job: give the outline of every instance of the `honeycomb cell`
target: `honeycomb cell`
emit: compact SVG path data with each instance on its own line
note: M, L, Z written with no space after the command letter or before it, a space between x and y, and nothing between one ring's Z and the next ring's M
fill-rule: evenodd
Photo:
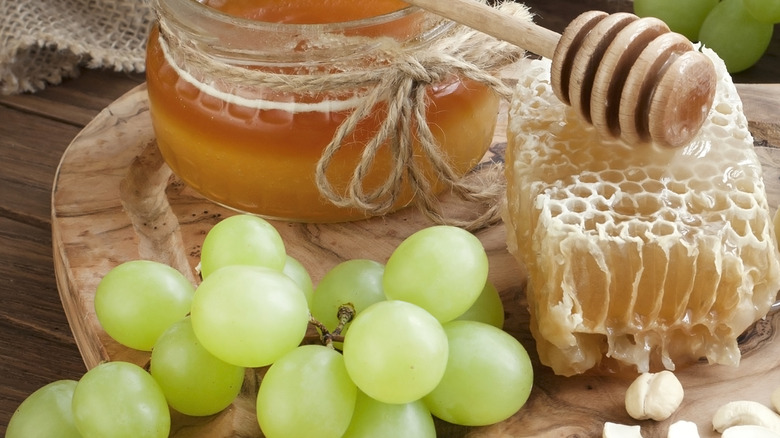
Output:
M584 172L578 176L579 182L581 184L574 187L575 190L584 189L590 189L590 185L594 184L600 181L598 174L593 172Z
M620 191L625 194L633 195L643 193L644 189L640 183L629 181L619 184Z
M666 187L672 192L679 195L686 195L689 191L689 189L684 181L670 180L666 182Z
M720 126L728 126L731 122L731 120L725 117L719 116L714 116L712 119L713 123Z
M574 193L569 193L573 197L566 202L566 208L569 212L576 213L583 213L587 211L590 207L588 203L584 198L577 197Z
M607 199L611 198L619 191L617 186L607 183L597 184L596 192L601 196Z
M570 213L566 213L559 216L558 220L563 224L568 225L577 226L581 226L583 223L583 217L579 215Z
M740 210L744 210L748 212L753 211L756 207L756 199L749 194L742 192L735 192L730 194L730 198L733 203L735 215Z
M633 182L641 182L647 179L648 177L647 173L641 168L630 168L625 171L625 180Z
M602 181L611 183L616 184L623 182L626 178L625 173L618 170L608 170L601 173L600 177Z
M727 103L723 102L722 103L718 103L713 105L713 111L722 115L729 115L733 114L733 110L732 106Z
M650 216L659 211L663 206L662 201L655 193L649 192L650 193L644 192L646 193L641 193L636 196L637 208L637 214L643 216Z
M578 185L570 190L570 195L578 199L587 199L591 197L594 193L592 189L589 185ZM581 177L580 184L583 182Z
M642 188L643 191L657 196L662 193L665 188L664 184L659 180L648 177L648 179L641 182Z

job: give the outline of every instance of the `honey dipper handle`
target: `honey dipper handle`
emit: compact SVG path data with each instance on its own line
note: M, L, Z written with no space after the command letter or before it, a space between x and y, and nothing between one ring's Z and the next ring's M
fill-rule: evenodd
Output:
M529 22L524 22L487 5L471 0L403 0L407 3L435 13L449 19L502 40L516 45L532 53L551 59L552 58L561 35L555 32Z

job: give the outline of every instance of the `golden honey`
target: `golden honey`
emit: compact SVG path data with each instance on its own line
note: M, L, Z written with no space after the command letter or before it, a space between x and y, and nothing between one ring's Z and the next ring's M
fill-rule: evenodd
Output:
M360 87L329 90L314 94L254 85L224 77L177 59L178 45L163 46L159 26L150 35L147 58L147 82L151 113L158 147L174 173L203 196L222 205L271 218L311 222L329 222L360 219L371 215L360 208L336 206L323 196L315 178L316 166L337 130L360 101L366 90ZM190 0L169 0L154 4L160 19L179 39L213 60L242 68L280 73L287 76L336 73L345 66L372 69L384 37L406 44L423 44L440 37L442 22L423 11L394 0L359 2L352 0L313 0L292 2L275 0L210 1L206 5ZM426 120L444 155L458 174L464 174L480 161L490 143L497 115L498 97L486 86L453 76L427 87ZM335 192L343 194L368 141L375 136L387 113L387 105L380 101L367 117L361 119L331 160L326 175ZM383 185L395 161L387 147L381 147L362 183L367 193ZM311 37L329 35L354 37L355 46L341 49L312 44ZM405 182L390 211L409 205L414 195ZM436 192L445 187L434 185Z

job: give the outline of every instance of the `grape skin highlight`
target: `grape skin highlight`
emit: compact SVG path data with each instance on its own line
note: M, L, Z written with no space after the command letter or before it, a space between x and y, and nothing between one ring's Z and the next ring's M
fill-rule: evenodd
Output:
M204 348L219 359L234 365L250 368L269 365L286 353L296 348L302 341L309 323L309 313L305 296L296 283L282 272L257 266L235 265L221 268L211 274L197 288L192 305L191 317L193 330Z
M488 271L488 259L481 242L472 234L460 228L442 225L425 228L409 236L394 250L386 264L383 285L385 294L388 299L405 301L418 305L432 314L442 323L454 319L466 311L476 300L482 291L487 279Z
M344 360L348 373L359 389L374 399L387 403L409 403L422 397L434 389L441 379L447 364L448 350L447 337L440 323L429 313L416 305L401 301L394 300L377 302L357 315L345 336L343 347Z
M319 345L304 345L285 355L273 364L263 378L258 393L256 407L258 422L266 438L340 438L348 427L354 411L357 389L346 372L343 356L333 349Z
M744 7L743 0L722 0L709 14L702 25L699 35L699 40L707 47L715 51L725 63L729 73L735 73L743 71L752 66L763 56L771 41L774 26L769 23L763 23L755 19Z
M133 260L121 264L111 269L99 282L94 299L94 305L97 318L106 333L121 344L137 350L150 351L159 336L172 324L178 321L189 313L195 287L179 272L166 264L145 260Z
M453 321L444 325L444 329L447 334L450 350L446 371L439 385L423 399L433 415L450 423L471 426L479 426L497 423L505 420L516 413L526 402L531 392L533 381L533 371L531 362L526 350L517 340L507 333L490 325L472 321Z
M73 394L72 407L76 426L84 438L168 438L171 420L169 409L164 394L152 376L140 367L128 362L115 361L101 364L85 373L77 385Z
M752 16L757 20L764 23L775 24L780 23L780 0L743 0L745 7Z
M421 400L403 404L389 404L380 402L359 391L352 419L349 427L342 438L436 438L436 431L432 415L428 409Z
M239 394L244 378L244 368L229 364L216 358L201 346L194 333L189 316L169 328L157 341L151 355L150 372L162 389L170 406L183 414L194 416L205 416L217 413L228 407Z
M211 228L204 240L201 251L201 276L206 279L211 273L222 267L233 265L243 265L262 266L281 271L287 261L286 249L280 233L267 221L257 216L246 214L240 214L224 219Z
M28 396L15 411L8 424L6 431L5 438L82 438L76 427L71 406L73 394L77 384L76 380L58 380L40 388Z
M672 31L679 33L683 35L692 41L697 41L700 28L707 15L718 4L719 0L634 0L633 5L634 13L640 17L655 17L660 19L666 23Z

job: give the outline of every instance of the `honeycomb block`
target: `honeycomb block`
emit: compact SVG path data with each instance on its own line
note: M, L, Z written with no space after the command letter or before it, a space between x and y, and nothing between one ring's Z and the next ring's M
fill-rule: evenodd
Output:
M696 139L682 148L666 149L652 145L634 146L602 139L554 96L549 84L549 62L531 60L521 76L509 114L507 161L507 200L504 215L509 250L529 271L528 301L530 306L531 326L541 361L560 375L574 375L609 362L635 368L637 372L674 368L678 364L705 358L711 363L738 365L740 356L736 338L755 321L766 315L780 288L780 268L777 246L760 167L739 96L722 62L710 50L703 50L715 63L719 78L714 106Z

